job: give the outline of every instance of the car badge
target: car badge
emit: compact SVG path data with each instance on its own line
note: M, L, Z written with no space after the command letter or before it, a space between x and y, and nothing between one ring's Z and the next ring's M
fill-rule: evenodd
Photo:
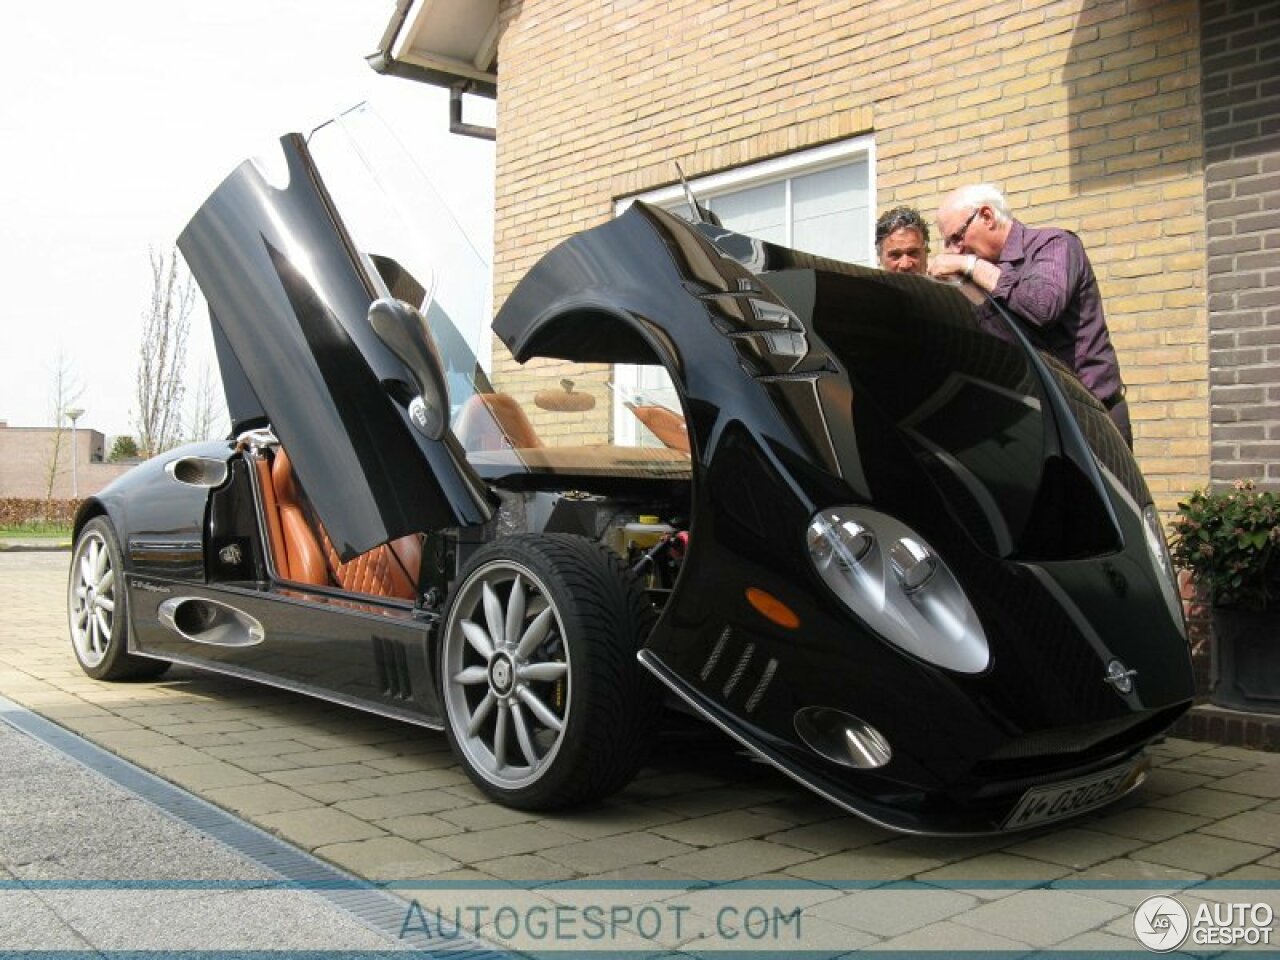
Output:
M1137 674L1137 670L1127 669L1123 662L1117 659L1113 659L1108 664L1104 681L1112 686L1119 694L1128 694L1132 692L1134 685L1133 679Z
M408 410L411 419L420 430L427 430L429 417L425 402L421 396L415 396L411 401Z

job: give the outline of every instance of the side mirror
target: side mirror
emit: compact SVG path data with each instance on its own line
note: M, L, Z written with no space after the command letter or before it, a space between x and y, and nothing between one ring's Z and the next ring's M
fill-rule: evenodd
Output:
M414 307L398 299L383 298L372 302L368 312L368 320L375 334L408 368L417 392L408 407L410 419L416 429L430 440L443 439L448 423L449 397L443 362L423 317Z

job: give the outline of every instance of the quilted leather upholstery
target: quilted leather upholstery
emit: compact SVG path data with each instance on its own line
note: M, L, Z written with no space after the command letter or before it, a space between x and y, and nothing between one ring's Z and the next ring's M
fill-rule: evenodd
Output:
M350 592L376 596L384 596L412 600L417 592L415 582L421 562L421 538L414 534L377 547L346 562L341 561L331 540L321 526L322 544L329 567L335 580L341 588Z
M265 508L272 552L279 575L286 580L317 585L336 585L348 592L413 600L416 594L416 581L421 564L422 536L411 535L377 547L346 562L342 562L324 526L314 514L296 481L288 454L281 448L276 450L269 467L263 460L258 473L264 481Z

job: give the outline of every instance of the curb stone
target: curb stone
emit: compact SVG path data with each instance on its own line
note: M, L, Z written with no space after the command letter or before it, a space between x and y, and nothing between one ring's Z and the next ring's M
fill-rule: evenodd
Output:
M6 539L0 540L0 552L46 552L69 551L72 545L69 539Z

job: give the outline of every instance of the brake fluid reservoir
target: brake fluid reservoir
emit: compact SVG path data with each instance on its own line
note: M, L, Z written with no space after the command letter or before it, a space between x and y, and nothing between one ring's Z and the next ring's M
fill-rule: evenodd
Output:
M661 522L657 515L640 515L636 521L626 523L623 528L624 552L629 554L633 551L644 551L654 546L664 537L675 532L675 527Z

